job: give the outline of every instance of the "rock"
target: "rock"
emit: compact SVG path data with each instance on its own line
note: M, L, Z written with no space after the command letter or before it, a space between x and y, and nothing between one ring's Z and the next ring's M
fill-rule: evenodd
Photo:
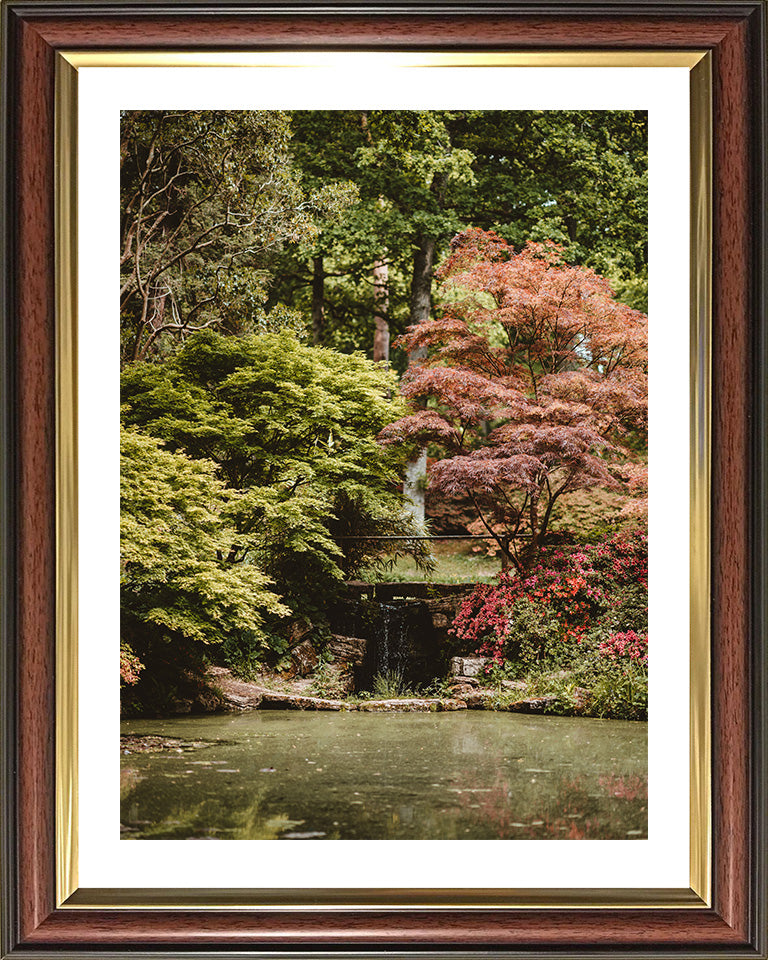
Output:
M257 708L260 704L263 692L263 688L251 682L233 679L230 669L219 667L210 667L207 672L210 677L214 678L214 682L218 692L220 692L220 709L227 711L237 711Z
M262 697L260 692L255 697L247 696L240 696L229 692L225 697L223 707L224 711L232 712L242 710L256 709L260 706Z
M459 710L467 709L467 704L463 699L455 698L450 699L444 699L440 700L438 710L448 712Z
M324 665L315 676L313 686L313 694L330 699L337 699L345 697L354 692L355 684L354 669L352 665L341 662L332 662Z
M441 700L430 698L428 699L396 699L361 701L357 709L364 712L437 712L440 708Z
M313 671L316 667L318 663L318 656L312 644L308 639L304 639L289 651L293 662L296 674L301 676L305 676Z
M222 696L217 692L213 690L202 690L197 695L194 702L194 708L196 712L211 713L217 712L222 706Z
M542 696L544 697L530 698L514 702L508 705L506 709L511 712L524 713L542 713L560 699L556 696Z
M264 690L254 684L228 678L227 682L222 687L224 701L223 708L228 711L234 711L255 709L260 706Z
M363 638L353 637L338 635L333 635L327 645L326 649L337 662L359 666L364 660L367 644L367 640Z
M454 676L459 677L477 677L482 671L488 662L488 658L476 657L454 657L451 661L451 671Z
M575 709L581 712L588 708L593 695L589 689L581 687L576 687L573 691Z
M442 639L448 639L448 631L456 616L459 608L464 598L463 594L424 600L424 603L431 620L432 628Z
M462 675L468 677L475 677L479 675L488 662L487 658L463 658L462 671Z
M301 641L304 640L313 629L313 624L306 618L300 618L289 623L287 629L287 636L291 646L298 646Z
M193 702L191 699L181 698L171 698L168 702L167 708L169 713L174 715L183 714L188 714L192 712Z
M344 701L282 693L271 691L264 691L260 705L261 709L292 709L305 710L305 709L337 711L355 708Z
M485 709L494 696L492 692L484 690L474 690L462 697L468 709Z

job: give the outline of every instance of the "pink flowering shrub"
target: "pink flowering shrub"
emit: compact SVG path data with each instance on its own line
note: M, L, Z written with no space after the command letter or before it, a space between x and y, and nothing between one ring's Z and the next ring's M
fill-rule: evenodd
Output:
M604 543L567 550L561 548L543 550L537 565L519 578L503 572L495 583L479 585L463 603L453 623L453 633L466 649L475 649L478 655L488 657L498 666L510 661L526 664L548 660L563 664L607 644L601 655L625 656L624 650L639 650L643 638L646 645L640 656L647 656L647 542L645 532L636 531L629 535L617 535Z
M600 655L611 660L620 660L624 659L644 664L648 663L648 643L647 636L630 630L625 632L611 634L607 639L599 644L598 649Z

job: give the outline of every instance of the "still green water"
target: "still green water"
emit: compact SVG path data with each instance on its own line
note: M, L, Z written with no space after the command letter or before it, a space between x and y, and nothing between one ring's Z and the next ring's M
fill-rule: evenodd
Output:
M480 711L434 714L387 714L259 711L244 714L123 722L123 734L164 736L206 743L195 750L121 754L122 836L127 839L629 839L647 837L647 727L646 723L574 718L538 717Z

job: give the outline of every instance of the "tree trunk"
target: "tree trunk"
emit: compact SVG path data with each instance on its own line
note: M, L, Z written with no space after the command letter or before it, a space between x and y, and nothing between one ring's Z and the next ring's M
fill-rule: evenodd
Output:
M373 346L373 361L378 362L389 363L390 332L388 322L388 263L380 261L376 261L373 268L374 298L374 318L375 326Z
M323 256L314 256L313 262L311 313L312 329L312 341L314 345L322 345L324 338L324 282L325 278Z
M413 275L410 299L410 316L412 325L426 321L430 319L432 285L436 239L422 235L417 238L417 246L414 253L413 268Z
M413 275L410 302L410 317L412 325L428 321L430 317L432 285L436 239L422 235L418 237L413 264ZM408 462L405 469L404 493L411 502L411 510L418 521L423 523L425 516L425 497L427 458L426 448L422 448L414 459ZM421 348L412 352L409 359L409 365L418 365L426 355L426 350Z

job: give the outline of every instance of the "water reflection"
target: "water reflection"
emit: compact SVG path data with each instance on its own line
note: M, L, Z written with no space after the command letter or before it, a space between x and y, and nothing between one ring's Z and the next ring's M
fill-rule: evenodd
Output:
M647 834L647 728L645 724L570 718L537 718L486 712L376 715L364 714L288 713L263 711L236 716L126 722L122 732L207 741L209 745L187 752L130 753L122 755L122 837L140 839L598 839L646 838Z

